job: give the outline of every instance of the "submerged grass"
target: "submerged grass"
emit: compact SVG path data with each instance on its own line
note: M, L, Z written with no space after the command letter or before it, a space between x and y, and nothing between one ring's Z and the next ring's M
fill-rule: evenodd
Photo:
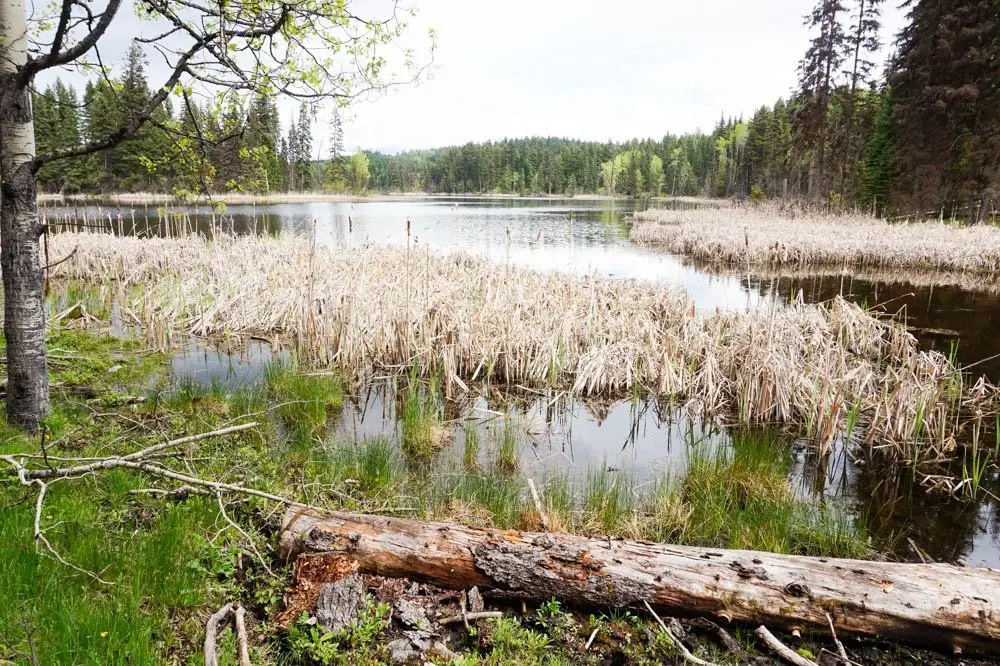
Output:
M271 397L277 401L277 409L286 428L314 435L320 434L326 427L331 417L343 407L344 397L344 389L341 380L334 374L305 375L300 373L295 365L273 360L264 367L264 380Z
M54 270L57 275L90 281L119 280L125 302L154 336L168 332L284 334L298 341L307 355L336 363L358 376L379 368L413 367L422 377L439 376L446 395L473 379L565 388L579 394L624 395L640 390L668 397L700 413L736 418L743 423L776 423L811 431L822 446L846 428L848 413L853 410L852 429L864 423L863 441L881 454L912 464L950 458L974 414L990 419L996 411L997 391L986 382L972 383L944 354L921 350L902 324L879 317L839 298L827 304L699 315L686 293L639 282L545 274L470 258L429 254L415 262L405 249L367 245L332 249L289 238L227 237L211 242L198 238L142 239L87 233L54 235L55 252L81 249ZM416 428L411 439L422 456L429 452L430 430ZM398 289L399 266L408 266L410 289Z
M682 524L676 527L683 542L734 548L812 555L834 552L853 557L865 556L870 547L861 530L843 514L796 498L788 483L790 456L788 444L765 432L733 432L732 446L708 450L700 449L691 453L689 470L680 487L680 499L686 510Z
M429 462L440 449L450 435L443 423L443 408L437 388L437 382L433 379L425 386L414 373L412 372L402 397L401 442L403 451L407 457L417 462Z
M518 452L518 429L514 419L508 414L500 428L496 443L496 452L494 462L494 467L500 474L511 474L517 471L520 463Z
M989 225L963 226L942 222L893 222L859 214L820 214L797 212L772 206L746 208L671 210L650 210L638 214L630 238L637 242L655 244L700 261L733 266L845 266L872 269L900 268L963 273L983 273L987 280L993 280L990 274L1000 270L1000 229Z

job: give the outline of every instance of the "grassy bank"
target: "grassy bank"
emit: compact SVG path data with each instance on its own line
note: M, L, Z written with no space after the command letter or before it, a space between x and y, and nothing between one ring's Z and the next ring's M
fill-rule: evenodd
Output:
M197 663L206 620L224 601L240 600L248 610L253 664L377 664L388 659L385 644L393 633L386 615L377 613L348 636L327 637L298 622L287 632L275 623L291 572L277 557L275 538L280 512L273 502L235 492L171 493L182 485L139 470L115 469L51 483L43 504L36 504L37 494L8 475L0 477L0 584L6 593L0 609L0 659L20 664L130 664ZM48 338L53 354L53 409L41 438L24 436L0 424L0 455L31 454L29 465L40 469L129 453L176 438L255 420L257 427L177 447L157 458L157 466L197 477L274 493L317 506L455 520L478 525L538 528L538 517L504 430L477 443L485 451L485 463L464 466L407 443L416 433L441 429L444 397L432 382L413 384L402 399L418 406L406 413L399 437L344 442L330 435L344 403L344 383L334 375L310 373L290 362L269 365L258 382L233 390L218 382L176 382L169 377L167 356L147 349L143 342L106 336L105 311L82 290L54 298L64 315ZM689 472L644 485L600 466L580 485L559 476L537 479L546 511L561 529L685 543L834 556L864 556L871 548L863 526L835 510L797 499L789 487L789 444L771 434L740 431L729 448L691 448ZM675 648L652 632L656 625L628 611L589 615L569 612L552 603L524 612L515 609L460 640L455 664L603 663L609 658L649 664L676 658ZM740 663L747 653L721 653L709 643L697 650L724 663ZM53 552L31 537L37 505L42 528ZM603 634L582 659L582 646L594 628ZM222 651L233 655L233 637L226 635Z
M440 375L447 396L473 381L560 388L580 394L621 396L645 391L672 399L695 411L733 422L780 424L813 438L823 450L850 425L868 448L910 464L948 459L968 433L986 433L996 411L997 393L993 386L967 378L941 353L920 350L915 339L897 322L881 319L844 300L733 313L698 313L686 293L639 282L545 274L459 255L443 257L424 250L374 246L329 248L290 238L140 239L86 233L57 235L52 238L53 256L73 255L53 272L57 276L118 285L123 313L162 343L176 333L282 335L310 358L335 364L355 375L415 368L420 376Z
M784 211L775 206L763 205L758 207L684 210L655 210L638 213L631 234L632 241L660 246L668 250L700 261L743 268L763 266L878 268L899 268L957 272L990 273L1000 270L1000 229L987 225L965 227L936 221L919 223L891 222L857 214L826 214Z

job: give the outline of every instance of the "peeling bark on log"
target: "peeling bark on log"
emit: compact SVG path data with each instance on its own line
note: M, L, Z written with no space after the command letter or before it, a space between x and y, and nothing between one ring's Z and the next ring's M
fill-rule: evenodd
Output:
M281 540L283 556L293 557L301 553L325 553L353 558L362 572L391 577L410 578L453 589L482 588L514 591L539 601L555 597L570 603L591 606L628 607L645 602L674 614L711 616L784 628L800 627L826 634L829 612L838 632L879 637L950 651L956 647L1000 653L1000 572L938 564L907 564L781 555L758 552L689 547L555 533L536 533L469 528L460 525L345 513L322 513L292 508L286 514Z

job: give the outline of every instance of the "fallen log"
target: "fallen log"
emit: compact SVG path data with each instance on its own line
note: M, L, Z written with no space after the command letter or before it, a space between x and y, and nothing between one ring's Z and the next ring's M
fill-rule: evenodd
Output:
M285 514L280 547L287 558L311 552L353 558L362 572L390 577L409 578L452 589L500 589L538 600L556 598L578 605L616 607L642 606L642 601L673 614L704 616L824 633L829 630L828 613L839 633L878 637L950 651L960 648L1000 653L1000 572L938 564L909 564L783 555L759 552L690 547L556 533L536 533L473 528L452 524L387 517L291 508Z

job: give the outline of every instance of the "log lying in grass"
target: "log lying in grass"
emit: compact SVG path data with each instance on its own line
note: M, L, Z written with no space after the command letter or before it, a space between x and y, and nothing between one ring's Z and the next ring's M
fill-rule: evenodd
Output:
M555 533L535 533L471 528L453 524L344 513L321 513L295 508L287 511L280 545L286 558L305 553L334 554L354 558L363 573L416 579L452 589L487 588L510 590L541 601L555 597L579 605L621 607L641 605L643 601L674 614L703 615L788 629L798 628L827 633L829 612L838 632L884 638L951 651L954 647L1000 653L1000 572L938 564L907 564L781 555L759 552L687 547Z

